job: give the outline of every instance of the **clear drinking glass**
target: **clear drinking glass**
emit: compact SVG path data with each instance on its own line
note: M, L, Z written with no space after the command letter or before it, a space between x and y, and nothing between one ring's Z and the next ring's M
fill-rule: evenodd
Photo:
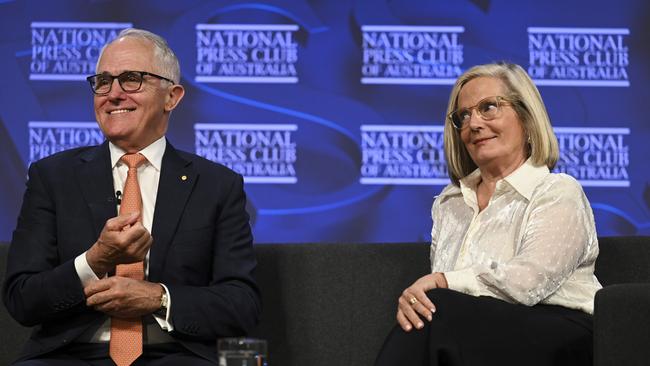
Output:
M217 343L219 362L219 366L268 366L266 361L267 357L267 343L265 340L250 338L220 338Z

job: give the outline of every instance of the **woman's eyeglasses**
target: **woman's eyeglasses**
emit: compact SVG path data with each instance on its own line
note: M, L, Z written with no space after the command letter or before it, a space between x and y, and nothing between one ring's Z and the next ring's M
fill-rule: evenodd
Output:
M500 115L501 107L507 105L511 105L512 101L502 96L490 96L492 97L487 97L479 101L476 105L466 108L460 108L452 112L447 116L455 128L459 130L463 129L471 118L474 109L476 110L479 116L485 120L492 120L496 118Z

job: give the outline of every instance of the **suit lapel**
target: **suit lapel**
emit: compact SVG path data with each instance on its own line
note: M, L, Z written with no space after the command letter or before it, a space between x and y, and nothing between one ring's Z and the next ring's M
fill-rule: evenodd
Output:
M166 149L163 156L152 228L152 234L154 241L150 252L149 271L149 280L154 282L160 279L166 256L172 240L187 202L198 177L198 173L193 169L192 162L185 159L179 155L168 141Z
M98 237L106 221L111 218L117 215L116 203L114 197L114 193L112 173L110 162L110 155L107 141L101 145L84 151L81 155L75 173L77 182L82 195L90 210L92 217L93 225L95 233L95 238Z

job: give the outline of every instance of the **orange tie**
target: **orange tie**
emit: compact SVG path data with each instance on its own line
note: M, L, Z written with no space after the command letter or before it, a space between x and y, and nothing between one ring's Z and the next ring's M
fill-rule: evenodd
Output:
M127 319L112 317L111 322L110 349L110 355L117 366L126 366L130 365L142 354L143 334L142 318ZM126 214L137 211L142 212L142 200L137 178L137 168L147 160L142 154L126 154L121 157L121 161L128 166L128 171L122 197L119 211L120 215ZM121 264L116 266L116 276L120 276L130 278L144 280L144 266L143 262L138 262L129 264Z

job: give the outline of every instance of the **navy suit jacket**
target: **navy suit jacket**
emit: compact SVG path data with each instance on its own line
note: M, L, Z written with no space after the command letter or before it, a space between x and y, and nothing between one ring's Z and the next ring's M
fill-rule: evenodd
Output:
M152 228L153 243L150 250L149 281L163 283L168 287L172 301L171 318L175 328L171 335L192 352L208 359L216 360L216 342L217 337L243 335L254 327L261 311L260 294L252 275L256 266L242 177L225 167L197 156L176 150L168 142L163 158ZM79 148L58 153L31 165L22 207L9 251L6 280L3 289L3 300L10 313L20 324L36 327L22 352L21 360L48 353L71 342L90 327L97 327L106 320L106 315L86 306L82 285L74 267L74 259L93 245L107 220L117 215L108 143L99 146Z

